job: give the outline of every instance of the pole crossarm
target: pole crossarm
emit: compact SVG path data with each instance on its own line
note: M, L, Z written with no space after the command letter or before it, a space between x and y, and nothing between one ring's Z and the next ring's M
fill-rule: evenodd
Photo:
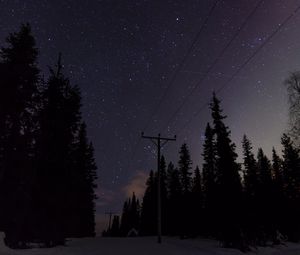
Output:
M156 136L145 136L143 131L141 134L142 139L143 138L149 139L156 140L160 139L162 141L176 141L176 137L177 139L176 135L172 138L161 137L161 136L159 133L158 136L154 137Z

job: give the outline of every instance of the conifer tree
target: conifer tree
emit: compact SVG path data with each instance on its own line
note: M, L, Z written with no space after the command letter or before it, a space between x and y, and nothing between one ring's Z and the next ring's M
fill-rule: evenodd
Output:
M192 179L191 176L192 176L191 169L192 162L191 160L190 153L188 149L187 144L184 143L181 147L179 153L180 158L178 163L180 176L181 183L182 189L183 194L188 194L191 190Z
M0 158L0 191L1 195L0 228L5 231L6 239L6 244L12 247L25 246L32 235L32 229L30 225L32 224L32 185L34 174L33 168L34 150L34 134L37 127L36 118L36 108L38 104L38 84L40 80L37 64L38 51L35 45L35 40L31 33L30 25L26 24L21 26L18 32L10 34L6 41L8 46L0 49Z
M168 213L167 222L167 233L170 235L175 235L179 234L178 227L178 223L180 220L180 216L179 212L180 206L179 202L181 198L182 192L182 191L178 169L175 168L173 163L171 161L168 166L167 173L167 180L168 200L168 204L167 215Z
M96 197L95 190L97 186L95 182L97 178L96 170L97 170L93 153L93 148L92 144L88 142L85 123L82 123L80 127L77 140L74 146L75 148L73 152L74 164L70 174L71 182L71 207L69 221L69 231L68 236L79 237L95 236L95 201Z
M192 234L192 225L193 223L189 213L192 209L192 199L191 195L192 181L192 171L191 173L192 163L190 153L188 149L187 144L184 143L181 147L179 153L179 158L178 167L180 179L181 183L182 193L180 200L180 218L182 219L179 224L180 234L181 238L184 238Z
M120 229L119 216L115 215L113 219L113 220L110 233L112 237L116 237L120 236Z
M256 195L255 192L257 191L258 183L257 163L255 159L254 155L252 152L252 148L250 140L244 135L242 143L243 148L244 160L244 183L245 191L248 197L252 199L254 199Z
M283 191L283 186L284 182L283 177L283 171L282 167L283 163L281 158L278 155L274 147L273 146L272 153L272 175L275 185L278 190L279 191Z
M288 237L289 241L298 241L300 237L300 226L298 218L300 213L300 167L299 150L294 145L290 137L285 134L282 135L281 141L283 148L283 167L284 185L285 203L284 222L284 227L283 231Z
M136 197L134 192L131 199L131 206L129 208L129 226L130 230L134 228L135 230L139 230L140 220L140 210L139 201Z
M274 205L274 211L272 212L274 215L274 221L275 227L280 234L284 232L284 221L283 217L285 209L284 209L286 205L285 206L284 187L283 165L283 162L282 160L278 155L276 151L273 146L272 153L272 169L273 185L274 191L273 195ZM276 234L275 236L274 234L274 244L281 244L283 240L280 240L280 235Z
M143 198L141 214L141 224L140 233L145 236L148 235L155 235L157 231L157 223L156 225L157 219L157 192L154 175L154 173L151 169L148 179L146 183L146 188L145 193Z
M261 148L259 148L257 158L257 163L259 178L258 197L257 206L259 210L259 223L261 227L260 236L259 241L260 239L260 245L265 245L267 240L273 237L275 232L274 226L274 222L273 215L274 207L273 186L271 172L271 166L270 162L266 156Z
M201 233L202 234L204 233L202 224L203 220L203 204L202 183L202 179L199 167L197 166L194 172L194 175L192 183L192 196L191 201L192 205L191 206L192 208L191 215L193 223L192 226L192 235L196 236L197 235Z
M220 228L220 239L225 247L236 246L241 246L243 241L241 238L241 208L240 206L242 194L242 187L239 173L240 167L236 162L237 155L235 152L235 144L230 139L230 132L223 122L223 120L227 117L222 115L222 111L220 107L220 101L217 99L215 94L213 94L213 98L211 104L212 115L214 127L216 154L216 182L217 198L216 198L218 210L218 215L216 220Z
M132 197L125 201L122 214L120 230L122 236L127 236L130 231L130 230L134 229L139 232L140 226L140 208L139 201L136 197L134 192L132 196Z
M124 202L122 214L120 228L120 232L122 236L127 236L128 233L130 229L129 216L130 213L129 213L131 205L131 200L129 199Z
M37 167L35 199L37 215L36 220L37 232L38 237L48 245L52 245L64 243L65 238L70 232L70 223L74 198L72 192L72 188L73 180L72 175L74 168L74 156L73 149L79 129L81 117L80 113L81 99L78 87L72 86L67 78L63 75L62 70L61 57L59 59L56 70L50 69L51 73L46 86L42 94L43 102L43 106L39 114L39 119L40 127L36 145L37 147Z
M164 157L162 154L160 162L160 183L161 203L161 218L162 230L162 234L166 234L167 222L167 202L168 204L167 198L168 194L167 193L167 179L166 166L166 162ZM155 186L157 190L158 180L158 176L156 171L155 174ZM158 199L156 196L155 199L155 200L157 204Z
M203 146L203 155L202 153L204 163L202 168L203 174L203 194L204 216L205 220L203 222L204 233L209 236L212 235L214 236L216 233L216 222L215 218L216 210L216 153L214 141L214 132L209 123L207 123L205 134L205 140Z
M249 139L244 135L242 143L243 149L244 161L243 165L244 165L244 210L243 212L245 216L244 221L244 226L246 233L247 231L247 236L248 240L254 240L257 236L259 231L258 212L259 208L258 207L258 197L259 179L257 165L252 149L251 143Z

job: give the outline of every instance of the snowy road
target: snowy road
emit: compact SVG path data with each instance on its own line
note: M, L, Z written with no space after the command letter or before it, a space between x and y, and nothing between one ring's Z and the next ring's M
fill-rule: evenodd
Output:
M156 237L140 238L93 238L75 239L69 242L67 247L57 247L49 249L11 250L4 246L2 241L2 237L1 235L0 255L69 255L140 255L232 255L240 255L244 254L236 250L227 249L223 249L218 246L217 242L210 240L201 239L197 240L179 240L175 238L164 238L162 245L156 244ZM282 246L278 246L274 248L261 248L257 251L248 253L246 254L273 255L300 255L300 244L288 244L286 247Z

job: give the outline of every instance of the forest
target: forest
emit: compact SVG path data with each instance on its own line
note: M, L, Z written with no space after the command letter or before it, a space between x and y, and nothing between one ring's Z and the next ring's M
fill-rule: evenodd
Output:
M260 147L257 153L253 152L251 142L245 134L242 140L243 156L243 163L237 163L236 145L231 141L229 128L225 123L226 118L221 107L221 102L214 92L210 105L212 123L207 123L203 148L203 164L201 169L197 166L192 170L192 161L187 143L182 145L179 152L179 158L177 166L173 163L169 162L162 156L160 161L162 221L162 235L178 236L182 239L199 236L219 240L222 247L235 248L245 252L250 250L250 247L284 244L285 241L298 242L300 238L300 161L298 141L299 129L299 102L300 96L299 89L300 73L294 72L285 82L289 93L290 109L290 123L291 129L288 134L284 133L281 138L282 150L282 158L273 147L271 161ZM134 194L124 204L121 219L115 215L111 227L104 231L103 236L129 236L138 235L145 236L157 234L157 188L158 184L157 171L151 171L146 184L146 188L141 204Z
M31 32L30 24L23 24L18 32L12 33L7 37L6 44L0 51L0 205L0 231L5 233L4 243L11 248L29 248L31 243L37 243L42 247L50 247L65 243L66 237L82 237L95 235L95 217L96 181L97 177L93 146L87 137L87 128L81 113L81 96L79 88L71 84L68 78L64 76L61 55L59 55L56 66L50 69L50 75L46 79L39 68L37 62L39 52L36 47L35 40Z
M87 128L81 112L82 100L79 87L72 85L70 81L64 74L61 54L59 54L57 63L53 68L49 68L49 76L45 78L38 66L37 60L39 53L29 24L23 24L19 31L8 36L5 47L0 50L0 216L0 231L5 233L5 244L12 248L29 248L32 243L38 243L42 248L65 244L67 237L95 237L96 190L97 170L93 146L87 135ZM254 152L249 138L245 135L242 140L243 154L243 163L237 161L236 145L231 139L231 133L221 106L221 101L214 92L210 104L212 122L207 123L202 156L204 165L192 168L192 160L188 145L184 143L181 147L177 164L167 161L163 155L160 160L160 184L162 211L162 234L183 239L200 236L219 240L222 246L248 251L252 247L284 243L285 241L298 242L300 238L300 161L299 147L300 95L300 73L296 72L290 74L285 83L289 95L290 111L290 130L281 136L282 152L278 153L274 147L271 160L267 157L261 148ZM136 235L145 236L153 236L157 234L157 205L158 175L157 171L150 171L144 195L141 202L134 194L124 202L122 217L114 216L112 224L103 234L104 236L121 237Z

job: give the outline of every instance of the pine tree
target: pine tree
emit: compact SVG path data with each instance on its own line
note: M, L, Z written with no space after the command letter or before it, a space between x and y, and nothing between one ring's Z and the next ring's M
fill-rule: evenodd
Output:
M146 188L145 193L143 198L141 214L141 223L140 234L145 236L150 235L155 235L157 232L157 191L155 182L154 173L155 172L151 171L150 172L148 179L146 183Z
M79 237L95 236L95 201L96 197L95 190L97 186L95 182L97 178L96 170L97 170L94 158L93 148L92 144L88 142L85 123L82 123L80 127L77 140L74 146L75 148L73 152L74 164L70 174L71 182L71 198L72 200L70 204L71 207L69 219L69 231L68 236Z
M36 108L38 104L38 84L40 80L37 64L37 59L38 51L35 45L35 40L31 33L31 27L27 24L21 26L19 32L10 34L6 41L8 45L6 48L1 48L0 55L0 127L0 191L1 195L0 228L5 230L6 239L6 244L12 247L25 246L32 236L32 229L30 226L32 222L32 191L31 187L34 180L33 162L34 156L34 134L37 127L36 118Z
M216 228L216 195L216 153L214 139L214 132L209 123L207 123L205 134L205 140L203 146L203 155L202 153L204 163L202 168L203 170L203 189L204 219L203 223L204 233L209 236L215 236L217 231Z
M192 198L191 194L192 182L192 171L191 173L192 163L190 153L188 149L187 144L184 143L181 147L179 153L179 158L178 167L181 184L182 191L182 195L179 201L180 205L179 209L180 211L180 218L182 219L179 224L180 234L181 238L184 238L188 236L192 235L192 225L193 223L189 213L192 209Z
M258 197L259 179L257 165L252 149L251 143L249 139L244 135L242 143L243 148L244 162L244 208L243 212L245 216L243 224L247 235L247 239L253 242L258 235L260 229L258 219L259 217L258 212L259 208L258 207Z
M202 179L199 167L197 166L194 172L194 175L192 183L192 196L191 200L192 206L191 217L193 222L192 229L192 235L196 236L196 235L204 233L202 224L203 220L203 204L202 183Z
M112 237L116 237L120 236L120 229L119 216L115 215L113 219L113 220L110 233Z
M139 230L140 222L140 214L139 201L136 197L134 192L131 199L131 205L129 209L129 222L130 230L134 228L135 230Z
M214 93L211 105L212 115L214 127L216 155L216 168L217 198L216 198L218 210L218 215L216 220L220 228L220 238L225 247L236 246L241 246L243 241L241 238L241 208L240 206L242 194L242 187L239 173L240 167L236 162L237 155L235 152L235 144L230 141L230 132L223 122L223 120L227 117L222 115L222 111L220 107L220 102L216 97Z
M255 192L257 191L258 180L257 165L254 155L252 152L252 148L251 143L248 138L244 135L242 143L243 148L244 160L244 184L246 195L250 198L254 199L255 195L256 196Z
M130 213L129 213L131 205L131 200L129 199L124 202L122 214L120 227L120 231L122 236L127 236L128 233L130 229L129 216Z
M257 204L259 211L260 216L259 217L259 222L261 227L260 238L260 244L265 245L268 239L272 238L275 232L273 218L274 204L272 176L271 175L271 166L270 162L266 156L261 148L259 148L257 158L257 164L259 177L258 198L259 198Z
M284 185L285 203L284 222L284 232L288 237L289 241L298 241L300 236L300 226L298 218L300 213L300 166L299 149L295 148L295 147L290 137L285 134L281 137L281 141L283 148L283 167Z
M276 151L273 146L272 153L272 168L273 186L274 190L273 194L274 206L274 210L272 213L274 216L274 221L275 227L278 231L280 234L284 232L284 221L282 216L284 215L285 207L284 187L283 166L283 161L278 155ZM283 241L279 234L275 234L273 240L274 238L274 244L281 244Z
M127 236L132 229L139 231L140 227L140 209L139 202L134 193L133 193L132 197L125 201L122 214L120 230L122 236Z
M278 191L283 191L283 184L284 182L283 177L283 173L282 164L283 164L282 160L278 155L274 147L273 146L272 153L272 174L275 185L277 187Z
M177 235L179 234L178 227L178 223L180 220L180 213L179 215L180 206L179 202L181 198L182 192L182 191L178 169L175 168L173 163L171 161L168 165L167 172L167 184L168 196L168 200L167 215L168 213L167 222L167 233L170 235Z
M168 204L167 195L167 179L166 166L166 162L164 157L162 154L160 162L160 184L161 204L161 218L162 230L162 234L166 234L167 222L167 202ZM158 181L158 175L156 171L155 173L155 177L154 181L156 189L157 189ZM155 197L156 205L159 198Z
M40 126L39 134L36 145L37 147L37 170L36 193L35 202L37 206L37 218L36 216L37 235L40 240L51 246L52 245L63 243L66 236L71 233L70 225L72 210L74 199L72 192L72 186L73 182L72 175L74 168L74 155L73 150L80 125L81 117L80 113L81 99L80 93L78 87L72 86L67 78L63 76L62 69L61 58L59 58L56 70L51 69L51 74L48 80L47 85L42 94L43 102L43 106L39 114Z
M191 175L192 175L191 171L191 167L192 163L189 151L187 146L188 145L184 143L181 147L179 152L180 158L178 163L180 176L181 183L183 194L188 194L191 190L191 186L192 180Z

